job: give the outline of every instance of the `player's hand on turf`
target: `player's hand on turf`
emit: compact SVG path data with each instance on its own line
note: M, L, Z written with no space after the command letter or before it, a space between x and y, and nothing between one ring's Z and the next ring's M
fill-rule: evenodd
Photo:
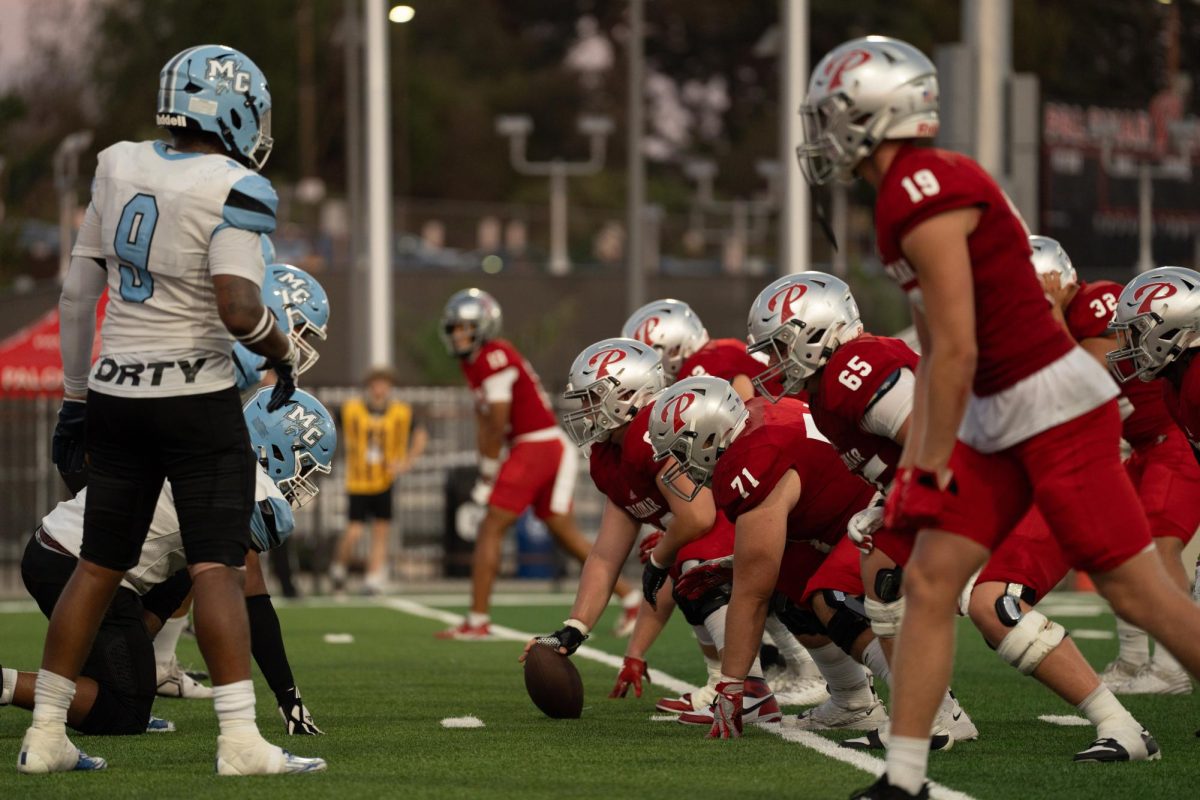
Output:
M275 375L275 380L270 398L266 407L268 412L273 412L283 407L291 398L296 390L296 382L295 369L298 357L294 346L289 338L287 354L279 359L266 359L259 366L260 370L271 369Z
M651 553L661 541L664 535L664 531L654 530L644 537L639 544L639 562L644 565L648 562Z
M864 554L870 554L874 548L873 541L873 535L883 524L885 498L881 493L877 492L868 507L855 514L848 523L847 534L858 549Z
M669 577L669 566L665 567L658 564L652 553L644 566L642 579L643 595L652 608L657 608L657 595Z
M529 652L535 644L540 644L550 647L563 655L572 655L582 644L589 637L578 629L570 625L566 625L553 633L531 639L526 645L522 655L518 658L519 662L524 662Z
M728 556L720 559L713 559L701 562L680 576L676 582L674 589L678 596L691 600L699 599L712 589L731 582L733 577L733 556Z
M743 688L743 682L723 682L716 685L717 694L712 705L714 720L707 737L725 739L741 737L743 730L742 714Z
M284 698L276 698L280 700L279 710L285 722L286 731L288 735L323 735L323 731L316 726L309 711L304 705L298 689L294 687L286 691Z
M74 474L84 470L86 415L86 402L77 400L64 400L58 415L58 420L52 439L52 461L62 474Z
M614 686L608 697L613 698L623 698L627 696L628 690L632 685L636 697L640 698L643 692L642 681L651 682L648 672L648 666L646 661L637 658L626 656Z
M957 485L951 473L947 472L945 480L939 479L938 473L915 467L910 467L898 471L885 505L884 525L897 531L906 532L916 531L937 525L946 497L957 494Z

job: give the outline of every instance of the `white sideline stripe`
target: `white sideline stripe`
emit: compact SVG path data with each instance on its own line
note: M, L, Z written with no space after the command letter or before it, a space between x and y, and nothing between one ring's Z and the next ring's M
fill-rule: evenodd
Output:
M823 755L842 762L875 776L881 775L885 767L884 761L857 750L841 747L839 743L806 731L787 729L782 725L756 726L780 736L787 741L802 745ZM384 606L410 615L439 621L449 625L459 625L464 619L462 615L431 608L406 598L393 598L382 601ZM679 693L695 691L698 687L655 669L650 669L650 675L655 685ZM623 658L585 646L578 649L575 655L620 669L623 663ZM977 800L969 795L930 781L930 795L937 800ZM535 635L492 624L493 639L526 642Z
M1085 718L1074 715L1041 715L1037 718L1044 722L1055 725L1071 727L1091 727L1090 721Z
M1110 640L1115 638L1115 634L1113 631L1093 629L1072 629L1069 634L1077 639L1094 640Z
M1110 613L1107 607L1094 605L1062 604L1043 602L1037 606L1048 617L1095 617L1104 616Z

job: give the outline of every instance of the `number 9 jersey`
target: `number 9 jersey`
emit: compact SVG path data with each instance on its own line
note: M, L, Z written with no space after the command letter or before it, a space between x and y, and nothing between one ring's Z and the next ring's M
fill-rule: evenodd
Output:
M101 332L101 355L92 368L88 388L111 395L143 398L207 393L233 386L232 339L219 317L211 276L218 274L236 275L261 286L264 270L259 235L274 231L277 197L269 181L224 155L177 151L161 142L120 142L100 152L90 203L71 256L105 262L110 301Z

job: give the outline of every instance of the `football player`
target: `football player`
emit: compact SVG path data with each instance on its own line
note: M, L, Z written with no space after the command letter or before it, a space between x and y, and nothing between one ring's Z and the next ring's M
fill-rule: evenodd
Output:
M804 108L804 140L797 153L810 184L863 177L876 191L876 240L886 269L908 294L923 355L916 373L910 431L885 509L885 523L896 531L920 531L904 576L906 608L895 650L893 716L885 776L858 796L870 798L924 797L930 730L952 668L956 600L971 576L1035 502L1071 564L1091 573L1116 612L1147 628L1194 672L1200 671L1200 611L1168 578L1151 546L1149 524L1120 461L1117 387L1054 320L1031 264L1027 228L993 178L966 156L924 146L938 131L937 69L925 55L907 43L884 37L864 37L836 47L814 68ZM1058 643L1058 632L1046 627L1034 632L1041 648Z
M900 454L910 429L917 355L901 340L865 334L850 287L836 277L815 271L783 277L762 291L751 308L747 329L752 351L767 354L771 367L755 380L756 386L773 379L789 394L806 387L814 420L850 469L885 494L893 479ZM999 547L973 582L964 610L1004 661L1044 683L1089 718L1097 728L1097 740L1075 758L1081 761L1121 760L1152 755L1138 746L1113 748L1109 742L1140 743L1143 729L1102 684L1060 624L1052 622L1031 607L1062 580L1069 567L1040 515L1034 509ZM899 569L911 555L913 536L880 529L882 510L878 500L850 521L849 532L864 551L862 577L867 591L866 612L887 652L904 610ZM951 710L949 729L958 741L978 735L970 719ZM1042 647L1032 631L1051 629L1061 641L1053 647ZM806 331L820 332L820 336L805 336Z
M710 737L740 736L743 683L758 648L770 604L809 650L829 684L831 699L801 715L795 724L802 729L877 729L887 718L858 659L884 677L889 669L857 596L862 594L857 551L845 534L849 518L869 504L874 490L850 474L813 422L806 403L788 398L774 405L759 396L744 403L728 381L704 375L677 383L657 398L649 419L649 437L657 459L672 462L661 479L667 487L690 496L711 485L714 502L736 526L732 592L727 615L725 648ZM680 484L686 479L693 486L686 492Z
M562 417L569 436L580 447L590 446L589 463L594 485L607 497L599 532L583 569L574 606L562 629L532 641L552 646L568 656L582 644L604 609L613 587L644 523L664 532L652 552L643 581L643 593L647 606L640 615L612 696L623 696L631 686L639 697L647 671L645 652L667 619L658 612L660 590L690 565L731 554L733 543L733 525L715 509L710 491L702 488L691 501L664 489L662 475L668 467L656 463L647 435L651 403L666 384L658 352L645 344L625 337L604 340L585 349L572 363L564 398L576 406ZM659 710L684 713L682 722L703 723L712 698L725 636L725 608L730 593L724 582L679 605L701 644L710 672L710 685L681 699L660 701ZM747 721L778 722L783 716L763 677L756 659L747 682Z
M1170 578L1187 592L1192 584L1183 564L1182 553L1200 523L1200 470L1185 436L1166 408L1160 380L1124 382L1121 387L1123 411L1129 410L1123 421L1122 435L1133 451L1126 466L1148 516L1155 545ZM1116 345L1116 336L1107 329L1123 287L1110 281L1081 282L1067 254L1057 241L1044 236L1030 236L1034 266L1055 309L1075 341L1103 364ZM1100 675L1116 694L1184 694L1192 692L1191 679L1167 649L1158 646L1151 660L1146 632L1118 618L1119 655Z
M266 359L277 376L270 405L280 408L295 390L296 351L260 300L264 268L260 235L274 231L277 196L269 181L258 174L271 150L271 98L264 75L246 54L215 44L181 50L160 73L157 124L171 131L172 142L120 142L100 152L92 196L75 244L60 303L65 398L53 439L53 459L63 473L80 472L86 453L89 473L81 556L51 618L38 679L33 720L21 747L16 768L26 774L104 767L103 760L82 760L66 735L65 722L80 672L101 619L124 574L137 563L164 479L170 479L194 586L197 630L214 687L214 705L220 725L216 764L219 774L259 774L314 771L325 768L325 761L296 759L265 740L256 728L247 618L241 577L254 505L254 463L232 369L231 346L235 338ZM110 293L99 359L91 363L95 306L106 285Z
M502 318L500 306L491 295L476 288L454 293L445 306L441 323L441 336L449 354L458 359L467 383L475 394L479 453L479 477L470 495L473 501L488 509L479 529L473 552L471 609L461 624L438 633L439 638L478 640L490 637L489 608L492 588L500 566L500 547L505 534L525 509L532 506L560 547L582 563L587 559L590 546L579 530L571 509L579 455L558 426L537 374L511 343L500 337ZM642 596L619 577L614 586L624 608L616 632L626 636L632 631Z
M297 689L257 554L274 548L290 537L294 527L293 511L310 501L319 490L311 477L329 472L337 437L332 419L320 402L301 390L281 410L266 412L270 391L264 389L246 406L245 414L255 452L261 459L257 474L244 595L251 626L251 650L277 701L288 734L320 734ZM191 582L170 482L160 492L151 527L137 565L127 572L104 617L68 711L68 725L86 735L130 735L146 731L156 686L152 638L190 592ZM87 488L73 499L59 503L44 519L25 549L22 565L23 581L45 615L49 618L81 552ZM0 668L0 704L33 709L36 674ZM157 719L153 730L174 730Z

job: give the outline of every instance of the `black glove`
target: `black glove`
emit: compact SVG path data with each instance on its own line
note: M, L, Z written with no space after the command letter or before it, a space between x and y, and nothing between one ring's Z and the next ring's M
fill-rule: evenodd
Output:
M291 398L296 390L295 368L297 361L297 355L293 344L289 341L288 353L282 358L277 360L269 359L264 360L259 366L260 370L271 369L275 375L275 382L266 409L269 413L273 413L284 406Z
M568 656L573 654L589 636L572 626L568 625L553 633L535 638L536 643L544 645L553 649L557 652L559 648L565 648Z
M86 416L86 402L74 400L64 400L58 415L58 421L52 438L52 460L62 475L80 473L84 469Z
M286 691L282 697L277 697L280 712L284 719L287 735L323 735L323 731L316 726L308 710L304 705L298 689L292 687Z
M643 597L653 608L657 608L656 602L657 594L666 582L669 572L669 567L664 567L657 565L652 553L645 563L642 578Z

